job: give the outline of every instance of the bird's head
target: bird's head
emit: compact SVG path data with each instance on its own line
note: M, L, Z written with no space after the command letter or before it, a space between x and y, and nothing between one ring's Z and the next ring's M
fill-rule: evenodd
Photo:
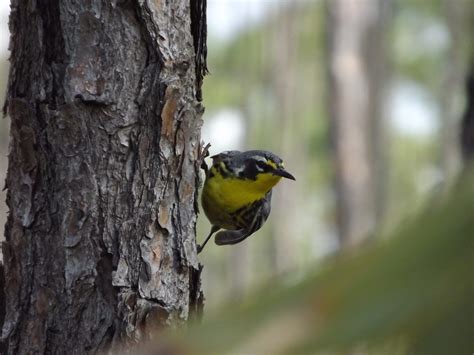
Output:
M294 176L287 171L281 158L271 152L259 150L253 150L244 152L234 151L226 151L212 157L213 161L213 167L219 171L225 177L231 177L256 182L252 185L256 188L260 188L263 190L268 190L276 184L282 177L295 180Z

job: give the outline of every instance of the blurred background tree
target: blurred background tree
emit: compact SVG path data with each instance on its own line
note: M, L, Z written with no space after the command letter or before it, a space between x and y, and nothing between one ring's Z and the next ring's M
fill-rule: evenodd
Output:
M264 228L246 242L231 248L210 247L201 257L205 265L204 280L209 306L244 295L256 285L277 275L285 274L297 277L314 263L319 263L345 245L350 248L360 240L380 230L389 230L422 207L435 190L441 190L450 183L459 170L459 122L464 105L463 83L471 44L469 27L473 17L471 0L416 0L264 1L213 1L208 2L209 62L210 74L204 82L205 123L203 129L203 139L212 143L211 153L229 149L269 149L282 156L297 179L296 183L282 183L275 190L272 215ZM208 228L206 219L201 217L201 238Z
M463 211L474 208L474 171L467 172L444 197L433 200L430 208L414 215L409 222L400 227L385 240L376 240L370 245L326 262L325 267L313 270L295 282L273 282L264 284L258 291L239 304L228 304L212 314L208 314L207 320L183 334L172 334L167 350L178 349L181 354L207 354L211 353L234 354L394 354L441 355L449 354L470 355L474 349L474 339L472 332L474 287L472 282L473 242L474 225L471 216ZM151 343L145 353L156 354L157 346Z
M338 234L341 247L350 247L371 234L376 225L382 226L385 208L385 189L388 165L386 159L390 145L386 138L385 125L385 91L388 80L388 30L391 19L391 0L337 0L327 2L328 6L327 38L328 44L327 66L329 82L328 99L331 130L336 201Z

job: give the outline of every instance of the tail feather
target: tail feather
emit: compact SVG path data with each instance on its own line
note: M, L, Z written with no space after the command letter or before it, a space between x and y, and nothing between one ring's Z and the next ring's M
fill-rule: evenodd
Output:
M239 230L228 230L222 231L216 234L215 239L215 243L218 245L226 245L235 244L240 242L247 238L252 233L245 229L241 229Z

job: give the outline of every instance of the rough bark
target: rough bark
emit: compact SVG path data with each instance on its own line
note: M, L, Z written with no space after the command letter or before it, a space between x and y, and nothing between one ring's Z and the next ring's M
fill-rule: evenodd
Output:
M121 341L132 342L148 338L151 325L179 324L188 318L191 310L202 306L195 238L201 121L202 108L199 102L205 54L205 38L195 38L205 34L205 7L199 6L191 12L189 1L89 1L13 0L10 20L11 38L11 68L5 108L11 117L11 138L7 179L9 215L5 231L6 241L4 245L6 313L2 337L9 354L42 353L95 353Z
M383 163L384 151L387 145L386 139L382 145L384 127L381 116L383 97L383 81L386 69L384 58L379 56L384 47L381 28L387 25L384 21L387 7L386 1L376 0L359 1L355 0L334 0L327 2L328 10L328 44L329 88L329 110L334 157L335 185L337 204L337 225L340 242L343 247L356 244L373 231L377 221L383 214L384 194L383 181L386 169Z

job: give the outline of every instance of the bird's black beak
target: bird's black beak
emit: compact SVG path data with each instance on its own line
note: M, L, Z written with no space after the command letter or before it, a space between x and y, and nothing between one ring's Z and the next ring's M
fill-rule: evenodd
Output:
M282 168L278 168L273 171L273 174L279 176L293 180L296 180L295 177L284 169Z

